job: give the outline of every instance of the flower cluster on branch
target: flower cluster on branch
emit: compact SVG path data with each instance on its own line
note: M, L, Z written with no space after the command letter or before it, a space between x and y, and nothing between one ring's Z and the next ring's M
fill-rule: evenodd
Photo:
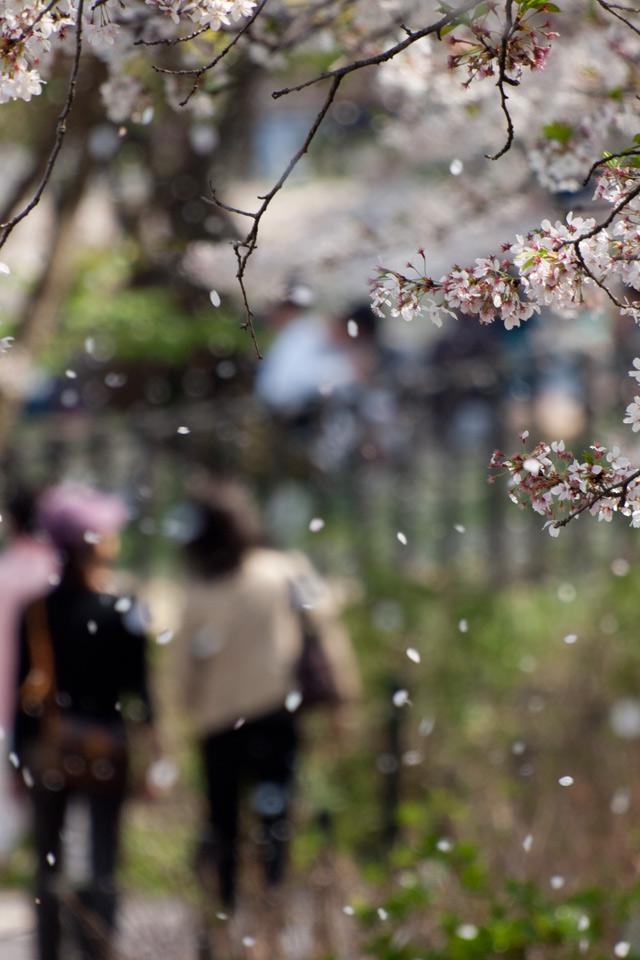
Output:
M610 521L616 512L628 517L632 526L640 528L640 470L633 467L628 459L621 456L618 446L610 450L599 444L593 444L579 459L565 448L563 441L541 442L530 451L526 450L527 431L521 435L523 451L508 457L496 449L490 461L491 469L506 472L510 479L510 499L522 508L529 506L537 513L546 518L545 526L552 536L558 536L561 527L585 511L601 520ZM496 474L489 476L490 482L495 482Z
M593 218L578 217L570 212L564 222L543 220L539 227L503 246L504 260L493 257L477 259L474 267L456 267L436 281L427 274L425 252L420 249L421 265L408 264L410 276L380 265L371 283L372 306L381 315L385 306L394 315L410 319L424 313L438 326L456 311L477 316L482 323L492 323L497 317L511 330L543 307L550 306L561 311L574 311L581 306L585 287L602 287L622 310L640 321L640 309L627 301L619 301L611 291L610 280L616 276L627 286L640 291L640 270L638 258L638 240L640 236L640 168L610 164L599 177L595 196L615 205L610 217L601 225Z

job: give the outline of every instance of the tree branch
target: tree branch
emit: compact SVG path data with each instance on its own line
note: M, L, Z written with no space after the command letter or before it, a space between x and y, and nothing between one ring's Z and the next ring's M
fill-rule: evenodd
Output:
M76 27L76 41L74 57L65 102L57 122L56 129L55 142L50 154L40 183L31 201L24 207L22 211L5 223L0 224L0 249L3 247L12 231L38 204L51 177L55 163L62 147L66 131L66 123L75 97L77 77L79 70L82 47L82 24L84 0L78 0Z
M212 199L207 200L225 210L251 218L253 225L243 240L233 243L238 267L236 275L241 291L247 319L245 326L249 329L258 359L261 355L253 326L253 312L249 304L245 281L245 275L249 259L257 247L260 222L274 198L281 189L299 161L307 152L309 147L334 100L343 76L334 76L324 102L313 123L301 147L291 159L277 182L268 193L258 198L263 201L257 212L253 213L231 207L219 201L212 188Z
M507 139L500 151L493 155L485 155L487 159L495 161L507 153L513 144L514 136L514 129L512 119L507 106L508 97L505 91L505 83L515 83L506 76L506 65L509 40L514 31L513 12L513 0L507 0L505 7L505 25L502 36L499 60L499 78L497 83L501 99L501 108L507 124Z
M265 7L268 0L261 0L251 16L243 25L226 47L207 64L199 68L193 69L176 69L159 67L154 65L153 68L157 73L168 74L176 76L191 76L195 78L192 88L186 97L180 102L180 106L185 106L198 89L202 76L217 65L230 51L247 32Z
M630 148L617 153L612 153L598 160L593 163L583 181L582 186L585 187L587 186L591 177L598 167L607 164L612 160L619 159L629 156L640 156L640 148L636 147L637 148Z
M634 481L640 477L640 470L637 470L623 481L605 488L590 499L574 510L566 517L560 520L554 521L554 527L560 527L565 526L580 514L589 509L595 504L601 500L615 494L620 507L625 506L629 485ZM620 490L619 495L615 492Z
M324 72L309 80L295 86L272 92L273 100L294 92L298 92L325 80L339 78L340 80L351 73L364 68L381 64L391 59L417 41L433 34L439 36L442 30L448 25L455 22L460 16L478 5L476 0L471 1L446 14L434 24L412 33L394 46L383 52L345 65L336 69Z
M640 35L640 29L636 27L626 18L616 11L619 10L623 10L629 13L640 13L637 9L626 7L616 4L611 4L603 0L597 0L598 5L604 10L623 23L631 30L635 33Z

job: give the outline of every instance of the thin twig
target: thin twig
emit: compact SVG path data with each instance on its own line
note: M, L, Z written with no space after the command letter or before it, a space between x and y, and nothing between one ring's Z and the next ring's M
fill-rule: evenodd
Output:
M619 159L629 156L640 156L640 148L636 147L637 148L630 148L616 153L612 153L594 162L591 166L583 181L582 186L585 187L587 186L591 177L598 167L607 164L612 160Z
M616 11L621 9L631 13L638 13L638 11L630 8L626 8L619 5L607 3L605 0L597 0L599 6L614 17L619 20L635 33L640 35L640 29L632 24L629 20Z
M460 16L473 8L477 5L476 0L471 1L446 14L434 24L412 33L394 46L383 52L345 65L318 75L300 84L272 92L272 98L276 99L294 92L298 92L322 81L338 78L342 79L349 74L364 68L381 64L391 59L417 41L433 34L439 36L442 30L451 23L456 21Z
M215 67L231 50L247 32L265 7L268 0L261 0L251 16L243 25L226 47L207 64L197 69L176 69L159 67L154 65L153 68L157 73L168 74L176 76L191 76L195 78L192 88L186 97L180 102L180 106L185 106L197 90L204 74Z
M188 35L170 38L164 38L156 40L149 40L142 38L135 40L133 46L160 46L158 45L171 46L188 42L197 38L205 33L210 29L208 25Z
M499 78L497 84L500 93L501 107L507 126L507 138L501 150L493 155L485 155L487 159L495 161L506 154L512 146L514 138L514 131L513 122L507 104L508 96L505 91L505 83L510 82L506 74L506 66L509 40L515 29L513 19L513 0L507 0L505 7L505 24L502 36L499 60Z
M22 210L10 220L0 225L0 250L13 230L38 204L51 177L55 163L60 152L66 132L66 123L75 97L77 77L79 70L82 47L82 24L84 0L78 0L76 28L76 44L72 68L69 81L65 103L57 121L55 141L47 162L41 181L32 199Z
M282 188L300 159L308 152L309 147L334 100L343 77L335 75L323 104L306 136L304 143L290 161L277 182L268 193L258 198L263 201L260 208L253 213L230 207L217 199L212 189L212 202L223 209L253 219L253 225L243 240L233 243L238 268L236 275L241 291L247 320L244 326L249 330L258 358L261 359L261 353L257 341L253 324L253 312L249 303L245 282L245 275L249 259L257 247L258 235L261 220L274 198Z

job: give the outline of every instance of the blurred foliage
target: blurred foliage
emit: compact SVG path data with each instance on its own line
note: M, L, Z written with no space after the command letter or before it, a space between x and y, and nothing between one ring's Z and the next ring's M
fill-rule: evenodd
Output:
M121 361L139 361L145 364L159 363L171 367L183 366L200 351L208 351L219 357L250 349L249 337L240 327L237 315L223 306L215 309L204 292L196 308L183 304L172 289L161 284L129 287L125 284L135 264L136 248L126 243L112 249L108 256L103 252L84 255L76 267L76 281L67 301L56 337L43 354L42 364L51 371L61 372L83 348L99 358L112 356Z

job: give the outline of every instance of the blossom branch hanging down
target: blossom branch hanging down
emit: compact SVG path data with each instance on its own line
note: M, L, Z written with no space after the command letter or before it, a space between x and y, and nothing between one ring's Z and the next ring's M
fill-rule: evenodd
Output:
M78 0L76 27L75 50L67 90L66 98L57 122L54 143L39 184L32 198L21 211L0 225L0 249L4 245L10 234L19 223L26 218L39 203L51 178L55 164L62 147L67 128L67 123L74 101L83 43L82 24L83 20L84 0ZM40 80L27 80L28 73L18 57L13 75L9 78L12 82L12 96L29 99L32 92L39 92ZM52 2L48 7L41 11L28 27L23 28L23 43L27 43L29 36L33 35L36 26L44 23L54 5ZM49 30L54 30L56 24L50 23L45 29L43 37L40 42L46 45L46 35ZM68 20L58 20L58 30L65 28L72 22ZM8 82L6 78L0 77L5 88ZM27 83L28 97L25 93L24 83ZM37 85L37 90L31 88L31 84ZM17 36L13 39L18 42Z

